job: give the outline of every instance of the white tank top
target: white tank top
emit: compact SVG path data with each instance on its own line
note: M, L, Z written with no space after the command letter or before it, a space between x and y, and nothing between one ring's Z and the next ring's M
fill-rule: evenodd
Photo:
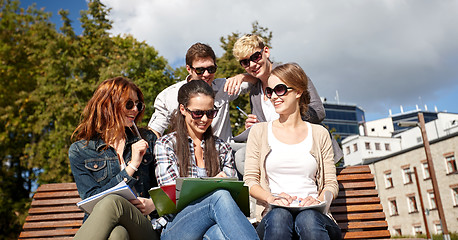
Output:
M266 171L268 178L270 188L272 193L279 193L284 192L292 196L296 196L299 198L304 198L310 195L318 198L316 181L317 161L310 153L313 142L311 125L307 122L308 133L306 137L302 142L295 144L286 144L278 140L274 135L272 131L272 122L268 122L268 142L271 148L271 150L266 159Z

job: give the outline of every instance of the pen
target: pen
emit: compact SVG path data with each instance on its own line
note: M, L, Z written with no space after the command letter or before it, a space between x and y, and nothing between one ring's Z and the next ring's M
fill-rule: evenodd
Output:
M140 138L142 138L134 121L132 121L132 125L135 131L136 135Z
M241 108L237 106L236 108L246 117L248 118L248 114L241 109Z

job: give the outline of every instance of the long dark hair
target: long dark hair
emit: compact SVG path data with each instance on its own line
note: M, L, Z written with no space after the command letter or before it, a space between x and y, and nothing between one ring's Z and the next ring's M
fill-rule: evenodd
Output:
M180 105L187 107L191 98L201 94L209 96L214 100L215 96L213 89L203 80L192 80L181 87L178 92L178 101L179 105L175 113L174 125L175 125L174 129L176 132L176 142L174 148L177 155L179 168L180 168L180 176L185 177L189 176L191 169L191 162L188 136L189 136L185 120L185 116L180 112ZM213 134L212 126L209 126L203 135L203 139L205 142L204 153L205 167L208 176L215 176L220 172L219 159L215 144L216 138Z
M144 102L144 98L140 89L130 80L124 77L115 77L115 78L104 80L98 87L84 109L82 115L82 119L80 123L73 133L72 138L79 140L83 139L88 141L95 137L99 137L107 143L112 143L117 139L126 137L123 116L125 109L125 104L129 99L129 95L131 90L137 93L138 99L139 101ZM144 108L136 117L134 121L137 122L141 121L144 113Z

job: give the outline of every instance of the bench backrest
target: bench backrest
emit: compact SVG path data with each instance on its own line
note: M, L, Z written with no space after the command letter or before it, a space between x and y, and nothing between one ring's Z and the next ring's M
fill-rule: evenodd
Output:
M33 198L26 221L20 234L19 239L40 239L53 238L53 240L58 239L72 239L76 232L82 224L84 212L78 208L77 209L76 203L81 201L75 183L59 183L55 184L46 184L39 186Z
M337 168L337 177L339 184L339 193L337 198L333 202L330 209L334 217L342 230L344 239L363 239L390 238L390 234L387 228L387 224L383 210L375 185L374 179L368 166L351 166L343 168ZM82 224L84 213L76 207L76 203L80 200L75 183L60 183L56 184L46 184L39 187L33 198L30 210L19 239L45 238L71 239Z
M337 168L337 178L339 185L339 192L338 196L331 205L331 213L336 220L342 231L344 239L365 239L390 238L390 233L387 229L388 227L380 200L375 185L374 178L368 165L361 166L349 166L342 168Z

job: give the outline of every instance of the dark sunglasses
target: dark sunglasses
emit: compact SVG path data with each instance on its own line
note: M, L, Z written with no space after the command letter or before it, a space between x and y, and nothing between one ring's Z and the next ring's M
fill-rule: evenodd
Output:
M206 68L201 67L195 68L191 66L190 65L191 69L195 70L195 71L197 75L201 75L205 73L205 71L208 71L209 74L212 74L216 72L217 68L216 64L215 66L211 66Z
M188 111L193 119L199 119L203 117L205 115L208 117L206 118L212 119L217 116L218 110L219 109L205 110L207 111L199 110L193 111L185 107L186 111Z
M250 61L257 63L258 62L262 59L262 54L263 50L256 52L252 54L249 58L240 60L239 63L240 61L241 66L245 68L250 66Z
M134 106L136 106L138 111L140 112L142 111L144 107L144 103L143 102L139 102L135 103L134 101L130 100L127 101L125 106L127 110L129 110L133 109Z
M269 87L266 87L265 92L266 97L270 99L272 97L272 93L275 92L276 95L279 96L283 96L287 93L289 89L294 89L290 87L288 87L284 84L277 84L273 89Z

